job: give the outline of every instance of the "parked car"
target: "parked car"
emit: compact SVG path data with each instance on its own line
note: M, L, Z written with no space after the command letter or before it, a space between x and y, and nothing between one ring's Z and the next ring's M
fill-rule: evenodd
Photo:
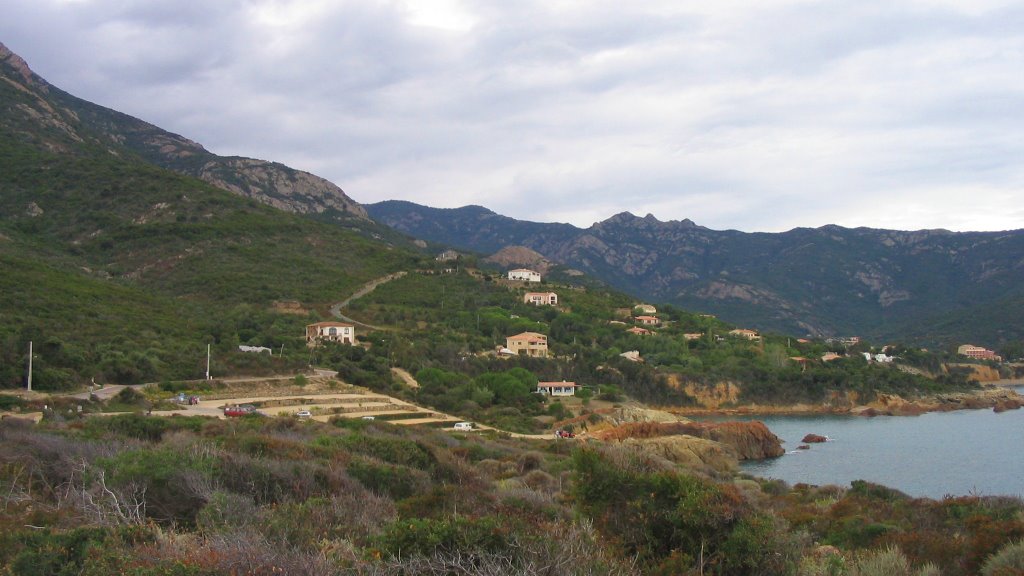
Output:
M458 422L454 424L454 430L463 431L470 431L474 430L472 422Z
M368 416L361 416L362 420L375 420L375 417L371 415L366 415Z
M312 416L311 411L307 410L300 410L295 413L295 417L302 419L306 418L310 418Z

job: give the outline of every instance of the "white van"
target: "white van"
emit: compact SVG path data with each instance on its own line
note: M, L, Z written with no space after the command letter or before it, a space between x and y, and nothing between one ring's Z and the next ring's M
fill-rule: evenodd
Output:
M473 431L473 422L458 422L454 424L454 430L463 431Z

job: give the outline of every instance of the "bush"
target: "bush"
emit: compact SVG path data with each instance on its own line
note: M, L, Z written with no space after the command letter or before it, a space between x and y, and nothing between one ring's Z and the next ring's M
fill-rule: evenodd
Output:
M1024 575L1024 540L1020 540L1006 545L996 553L986 560L981 570L982 576L1019 576Z
M399 520L386 527L383 534L374 540L374 547L382 554L394 557L411 555L432 556L436 554L499 552L507 550L510 543L507 531L507 523L493 517L486 517L474 520L462 517L443 519L419 519Z
M937 568L930 564L923 566L918 570L913 570L907 557L896 547L891 547L884 550L871 552L863 556L856 561L849 576L892 576L897 575L920 576L935 576L938 572Z
M386 494L397 500L411 497L424 491L429 485L429 479L423 472L403 466L392 465L366 460L355 460L347 468L347 473L361 482L367 489L379 494Z
M133 388L129 387L126 387L121 390L112 398L115 403L131 406L143 406L147 405L147 401L144 395Z
M422 470L429 470L435 462L434 456L421 443L400 438L373 436L362 434L354 434L340 438L339 444L351 451L373 457L389 463L412 467Z

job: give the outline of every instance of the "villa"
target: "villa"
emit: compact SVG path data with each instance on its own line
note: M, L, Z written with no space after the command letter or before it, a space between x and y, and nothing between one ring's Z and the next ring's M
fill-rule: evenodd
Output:
M513 354L524 354L528 356L546 358L548 355L548 347L547 336L542 334L531 332L523 332L506 338L506 349Z
M346 323L330 321L311 324L306 326L306 336L307 346L314 347L326 341L337 342L350 345L355 343L354 325Z

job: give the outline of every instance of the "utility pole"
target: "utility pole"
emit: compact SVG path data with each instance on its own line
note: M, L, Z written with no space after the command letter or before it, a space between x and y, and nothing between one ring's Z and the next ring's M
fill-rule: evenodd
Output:
M32 379L33 347L33 343L31 340L29 343L28 367L27 380L27 390L32 392Z
M207 358L205 378L207 380L211 380L210 373L210 360L211 352L210 354L211 346L208 342L207 353Z

